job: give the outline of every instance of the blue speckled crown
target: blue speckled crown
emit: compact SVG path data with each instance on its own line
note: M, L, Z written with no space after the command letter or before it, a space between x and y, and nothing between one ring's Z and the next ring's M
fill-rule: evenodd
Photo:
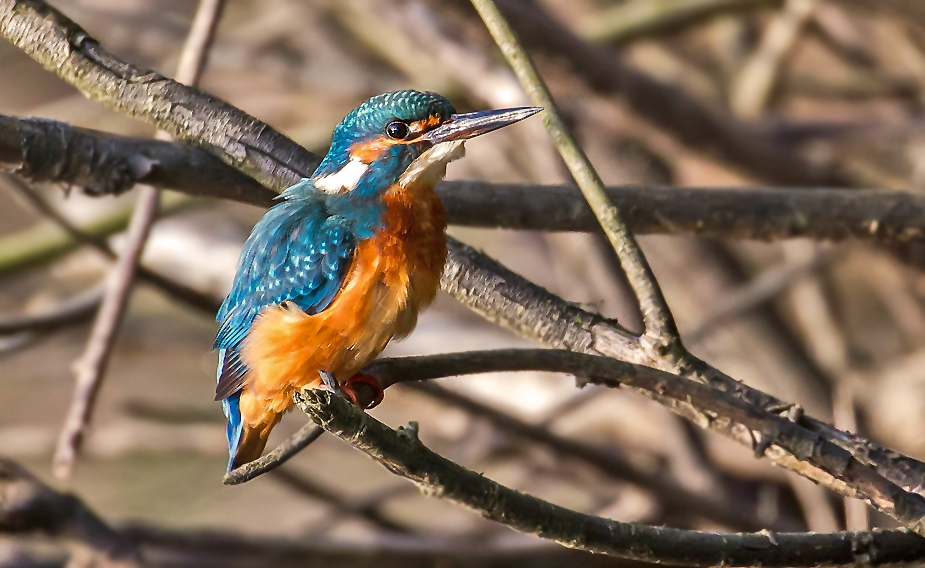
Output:
M349 160L348 149L358 141L383 135L387 124L394 120L413 121L425 119L432 116L438 116L445 119L456 112L451 102L437 93L403 90L379 95L371 98L349 113L334 130L331 148L315 175L320 176L335 171Z

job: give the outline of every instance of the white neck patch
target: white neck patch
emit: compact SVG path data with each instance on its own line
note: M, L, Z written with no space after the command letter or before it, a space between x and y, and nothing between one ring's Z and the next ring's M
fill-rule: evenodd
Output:
M463 139L436 144L415 159L402 175L399 180L399 184L402 188L419 181L435 184L442 179L446 172L446 165L450 162L463 157L465 152Z
M318 189L330 194L335 194L352 191L356 187L360 180L368 170L369 165L356 158L351 158L351 160L339 170L335 172L314 180L313 184Z

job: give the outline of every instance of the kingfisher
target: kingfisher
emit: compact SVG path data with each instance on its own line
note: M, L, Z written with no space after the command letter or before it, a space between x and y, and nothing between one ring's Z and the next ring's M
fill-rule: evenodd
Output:
M445 176L447 163L462 156L465 140L520 121L543 109L527 107L458 114L449 100L435 93L406 90L374 96L347 115L335 129L329 151L313 175L286 189L253 229L242 250L234 282L216 317L219 325L214 347L219 353L215 400L222 401L229 449L228 472L261 456L272 428L293 405L293 394L304 388L323 388L325 377L359 406L359 384L372 388L375 406L383 396L378 379L360 371L380 354L390 340L408 335L416 325L418 314L434 300L447 255L445 211L433 188Z

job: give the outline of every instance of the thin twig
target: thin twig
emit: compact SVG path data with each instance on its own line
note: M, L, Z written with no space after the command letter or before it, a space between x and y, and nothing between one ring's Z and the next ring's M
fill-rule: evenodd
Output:
M619 258L631 286L639 302L647 332L663 346L680 341L673 318L653 273L635 239L628 229L620 213L607 196L603 182L583 151L571 135L560 114L551 93L521 44L519 39L496 6L493 0L471 0L535 106L545 108L544 122L559 152L594 213Z
M100 236L85 232L52 207L31 188L17 176L6 174L1 177L6 182L40 214L57 224L76 242L94 249L110 259L115 260L118 256L111 246ZM179 300L192 307L213 315L218 309L221 302L215 298L139 264L136 268L136 278L154 286L169 296Z
M312 443L325 431L314 424L310 423L305 425L288 439L281 444L271 452L226 474L223 481L224 485L237 485L251 480L280 466Z
M99 391L119 328L122 322L140 258L157 213L160 195L156 187L142 186L127 232L125 245L107 280L105 293L85 351L74 365L76 377L74 396L60 435L53 462L53 472L59 478L70 477L94 408L96 396ZM181 83L196 84L201 74L225 0L201 0L181 57L177 80Z
M94 405L123 316L134 278L136 265L141 255L152 222L156 215L159 198L158 190L150 188L140 195L127 234L126 243L116 264L107 278L103 299L96 317L85 351L74 364L76 379L75 391L60 435L53 462L53 473L62 480L70 477L93 411Z

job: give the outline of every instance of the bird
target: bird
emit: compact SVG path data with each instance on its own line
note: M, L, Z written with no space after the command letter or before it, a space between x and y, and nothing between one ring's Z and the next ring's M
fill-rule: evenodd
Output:
M406 90L374 96L349 113L334 129L330 149L314 173L285 190L254 227L241 252L232 286L217 314L218 329L213 348L219 351L215 400L222 402L229 450L228 472L261 457L271 430L293 405L293 394L304 388L338 388L359 406L361 385L372 388L372 407L382 399L382 388L376 377L360 372L394 338L406 337L415 327L419 312L434 301L447 255L445 210L433 187L446 175L447 163L464 155L463 141L523 120L543 109L534 106L458 114L449 100L436 93Z

